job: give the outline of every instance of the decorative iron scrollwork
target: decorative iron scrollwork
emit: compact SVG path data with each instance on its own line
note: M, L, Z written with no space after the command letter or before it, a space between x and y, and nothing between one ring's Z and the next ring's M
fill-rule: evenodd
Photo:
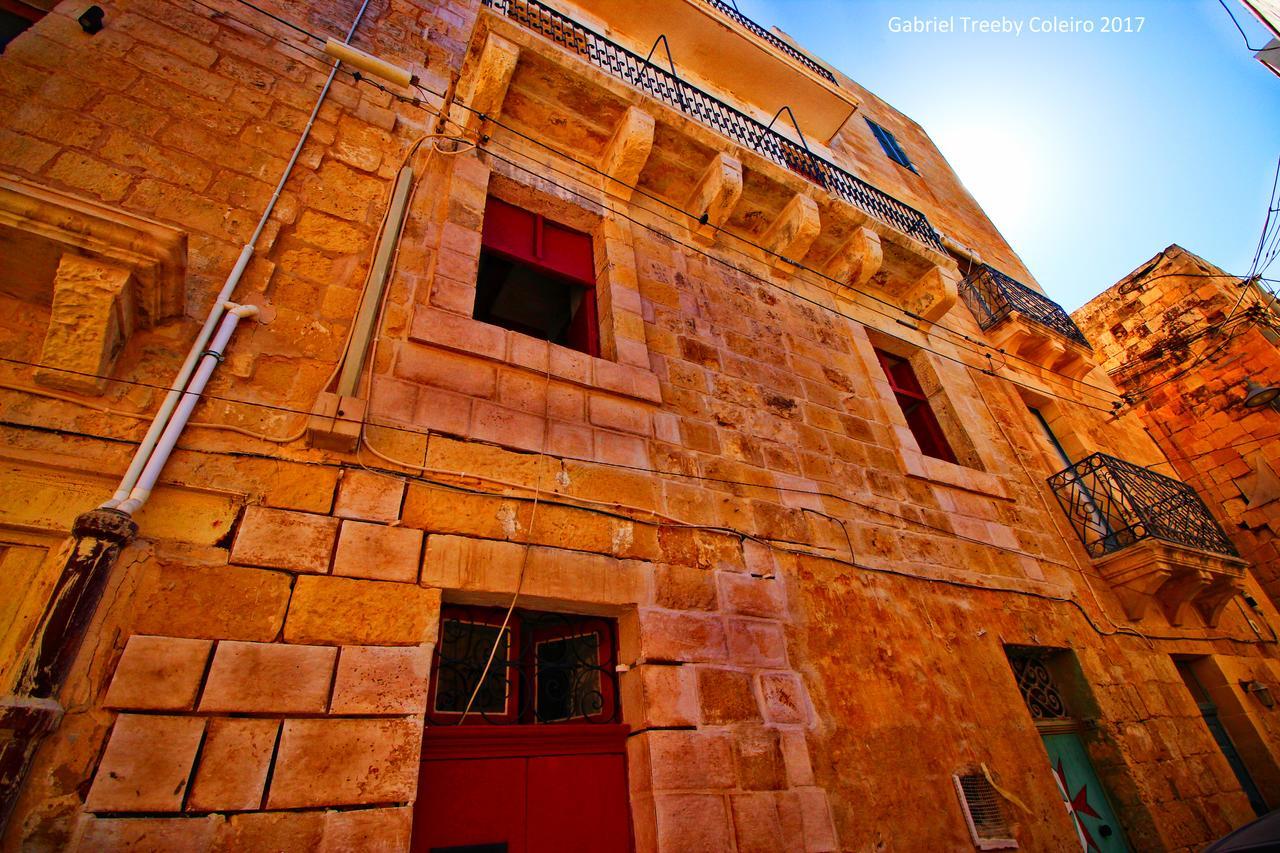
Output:
M427 718L432 725L561 723L614 723L620 719L614 624L610 620L573 615L517 610L503 628L504 610L452 607L443 614L433 669Z
M945 251L941 239L922 212L816 155L781 134L612 41L600 35L537 0L481 0L485 6L560 45L591 64L727 136L735 142L799 174L896 229L938 251ZM724 12L724 3L712 2Z
M1068 518L1092 557L1101 557L1149 537L1223 555L1237 556L1236 550L1196 492L1185 483L1107 454L1095 453L1049 478L1048 482Z
M1077 344L1091 348L1088 341L1066 311L1059 305L1043 295L990 266L984 264L978 266L959 286L960 295L983 329L987 330L1015 312Z
M1025 703L1034 720L1070 719L1070 713L1055 684L1042 656L1038 655L1019 655L1010 657L1010 662Z

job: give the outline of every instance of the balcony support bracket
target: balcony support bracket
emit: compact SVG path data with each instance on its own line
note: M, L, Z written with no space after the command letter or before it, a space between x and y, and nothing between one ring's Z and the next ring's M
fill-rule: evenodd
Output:
M796 268L792 261L799 262L804 256L821 231L821 222L817 203L807 195L797 193L785 206L779 215L762 237L761 244L771 255L770 259L776 268L789 274Z
M959 275L955 270L940 266L933 266L908 289L895 295L903 308L916 315L925 322L936 323L951 310L958 298Z
M476 129L482 124L482 115L495 119L499 116L519 58L520 48L510 41L490 31L487 35L475 68L471 74L469 83L463 91L463 100L470 108L466 123L469 128Z
M654 118L636 106L631 106L626 111L603 155L600 166L601 171L608 176L605 187L607 192L623 201L628 201L652 150L654 140L655 122Z
M1197 611L1208 626L1215 626L1229 600L1242 591L1246 563L1238 558L1208 552L1154 539L1147 539L1094 560L1094 566L1109 584L1124 608L1126 617L1132 621L1142 621L1157 611L1163 613L1171 625L1180 626L1186 624L1191 613Z
M824 271L826 275L855 289L865 286L880 269L883 262L883 254L880 235L870 228L863 226L857 228L849 239L839 248L828 262Z
M692 216L699 219L699 223L695 228L695 237L706 243L713 242L716 233L730 217L742 194L743 188L743 169L741 161L721 151L708 165L685 204L685 210Z

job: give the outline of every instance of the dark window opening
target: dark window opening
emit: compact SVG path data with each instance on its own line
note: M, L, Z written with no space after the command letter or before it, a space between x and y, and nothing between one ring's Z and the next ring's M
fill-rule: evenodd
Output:
M46 14L44 10L35 8L17 0L0 0L0 54L2 54L9 43L15 38L29 28Z
M904 150L891 132L870 119L866 119L867 122L886 155L900 165L914 172L918 172Z
M909 427L923 454L958 465L958 460L949 444L921 386L909 362L904 358L876 349L876 354Z
M601 618L516 609L503 629L504 609L455 606L446 609L442 617L431 682L428 718L433 725L482 724L523 724L568 722L611 723L619 719L615 632L613 622Z
M591 237L531 212L491 197L486 203L474 314L475 319L593 355L599 355L599 330Z

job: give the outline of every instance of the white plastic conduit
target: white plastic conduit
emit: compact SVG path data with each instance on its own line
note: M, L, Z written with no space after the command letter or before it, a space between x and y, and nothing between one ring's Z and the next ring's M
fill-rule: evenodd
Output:
M157 477L173 448L173 442L168 443L161 454L162 440L180 404L186 405L193 376L205 353L216 350L208 344L223 315L246 268L254 253L254 248L293 170L341 64L339 59L333 65L289 160L272 195L263 212L252 235L246 243L217 296L185 359L113 496L102 504L101 508L118 510L131 514L144 503L155 481L155 476L143 492L136 489L144 472L154 469ZM349 43L364 16L370 0L363 0L343 43ZM225 340L210 368L210 372L219 360L226 345ZM192 408L198 400L198 391L189 404Z
M220 325L207 350L198 359L197 366L159 438L151 455L126 500L114 508L129 515L137 511L148 499L165 465L216 367L223 357L226 347L241 319L256 317L260 310L254 305L240 305L228 302L223 304L224 312Z

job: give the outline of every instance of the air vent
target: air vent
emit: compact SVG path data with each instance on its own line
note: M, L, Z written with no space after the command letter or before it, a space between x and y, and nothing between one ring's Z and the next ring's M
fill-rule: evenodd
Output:
M1009 849L1019 847L1002 812L999 796L995 788L982 772L953 775L953 780L975 845L979 850Z

